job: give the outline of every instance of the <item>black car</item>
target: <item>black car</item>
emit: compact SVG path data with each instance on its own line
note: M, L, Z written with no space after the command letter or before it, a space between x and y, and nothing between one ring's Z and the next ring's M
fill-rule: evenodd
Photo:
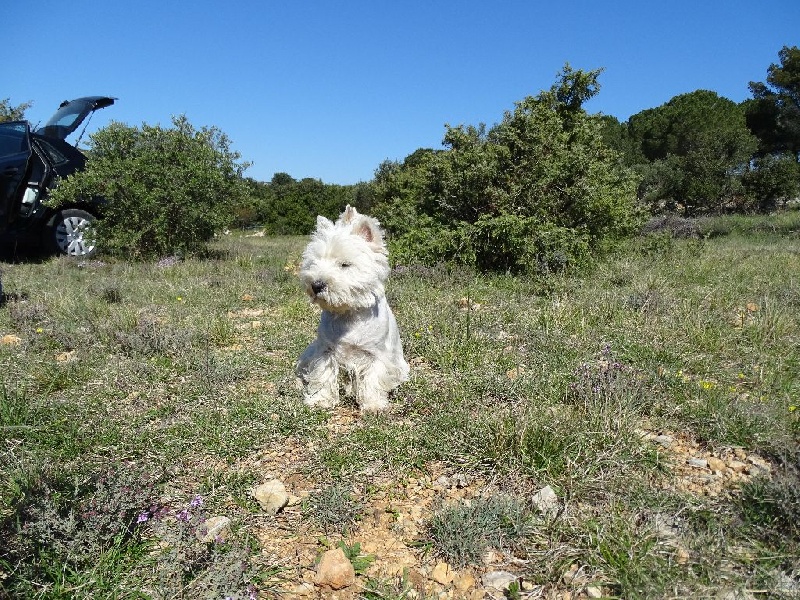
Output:
M84 203L56 208L49 208L44 201L58 180L84 168L86 163L86 155L65 140L95 111L114 104L115 98L100 96L91 96L64 102L44 126L32 131L29 123L25 121L0 122L0 233L41 235L48 246L59 253L74 256L91 256L96 249L90 238L83 239L87 228L100 214L101 200L89 199Z

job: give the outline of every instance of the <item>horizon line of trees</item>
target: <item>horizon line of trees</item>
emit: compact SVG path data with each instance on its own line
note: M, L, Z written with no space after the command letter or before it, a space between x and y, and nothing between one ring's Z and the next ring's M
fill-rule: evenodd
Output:
M241 227L260 224L271 234L309 234L318 214L335 218L347 202L379 217L389 232L394 251L401 261L433 262L452 259L488 269L548 272L582 264L639 228L647 214L675 213L687 216L726 212L768 212L800 195L800 48L785 46L778 52L779 62L768 66L766 82L750 82L751 98L739 104L706 89L678 95L662 105L633 115L624 123L609 115L587 113L583 103L599 93L601 69L583 72L566 65L551 88L517 102L495 125L446 125L441 149L420 148L401 161L386 160L376 168L374 180L353 185L326 184L315 178L296 180L286 173L276 173L268 183L244 177L245 164L230 149L229 140L214 128L197 131L186 122L184 128L198 140L196 159L185 164L211 169L203 175L213 181L215 165L227 166L222 180L230 191L222 206L212 206L217 226L224 220ZM111 123L136 144L115 149L116 138L100 131L89 138L107 162L113 157L117 174L130 169L133 182L145 179L136 169L160 170L152 180L179 187L190 172L169 176L170 165L154 161L152 131ZM0 99L0 121L23 118L29 103L15 107ZM90 158L86 171L70 177L101 185ZM157 130L159 148L174 133ZM126 188L127 210L136 210L137 203ZM202 153L204 143L219 160L210 162ZM81 185L72 182L65 190L81 191ZM238 174L238 184L227 171ZM192 201L182 189L184 201Z
M766 82L749 82L752 97L738 104L710 90L698 90L678 95L658 107L643 110L622 122L612 115L591 115L601 123L603 143L618 153L621 165L632 173L636 183L636 196L651 213L673 213L685 216L730 212L769 212L800 196L800 48L785 46L778 52L779 62L768 66ZM312 229L316 213L334 218L346 203L354 204L368 212L375 203L385 203L387 191L382 188L387 171L413 171L426 156L450 152L458 148L454 129L447 125L442 149L420 148L401 161L388 160L379 165L372 180L352 185L327 184L318 179L295 180L288 173L276 173L269 183L250 180L251 200L238 219L242 223L261 223L269 233L284 234L307 233ZM479 137L486 134L486 125L460 126L461 133Z

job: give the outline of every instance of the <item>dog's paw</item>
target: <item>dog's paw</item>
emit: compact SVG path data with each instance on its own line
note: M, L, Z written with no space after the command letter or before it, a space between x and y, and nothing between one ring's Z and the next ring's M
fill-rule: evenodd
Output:
M338 394L334 395L323 390L320 390L312 393L304 392L304 403L308 406L314 408L330 409L336 406L339 402Z
M364 414L372 414L384 412L389 406L388 398L384 395L375 395L367 397L362 397L359 404L361 413Z

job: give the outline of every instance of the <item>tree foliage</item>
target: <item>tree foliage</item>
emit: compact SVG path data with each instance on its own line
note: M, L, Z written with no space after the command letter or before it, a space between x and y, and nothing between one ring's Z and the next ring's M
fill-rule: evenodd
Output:
M233 208L241 203L246 191L242 174L248 164L238 162L241 156L232 150L229 138L216 127L195 129L184 116L173 118L171 129L143 124L141 128L115 123L91 135L89 145L89 159L85 170L74 174L62 181L52 195L54 205L67 206L87 197L104 199L102 219L96 224L96 234L104 251L142 258L197 252L213 237L214 233L229 224L234 213Z
M317 215L323 215L334 220L348 203L368 212L372 202L371 188L368 184L344 185L326 184L317 179L307 178L296 180L288 174L280 172L275 174L269 183L248 180L249 196L236 210L237 224L241 226L260 225L267 233L275 235L307 235L314 229Z
M0 99L0 122L24 120L26 111L32 106L32 102L26 102L16 106L11 105L9 97L5 99Z
M800 159L800 48L784 46L779 53L780 64L771 64L767 70L766 82L752 82L748 85L754 98L746 104L747 124L760 141L760 155L790 153Z
M603 142L603 123L585 112L581 105L599 91L598 71L573 70L567 65L551 89L523 99L492 128L468 125L446 126L443 151L419 150L400 163L383 163L376 173L376 213L393 235L396 255L401 261L430 263L455 259L484 269L522 271L549 271L579 264L616 239L632 232L639 223L634 182L614 151Z
M757 146L757 141L747 128L742 107L712 91L699 90L690 93L679 95L660 107L643 111L631 117L628 123L628 132L642 162L640 196L656 210L663 208L673 210L680 206L685 214L692 215L701 212L716 211L741 202L745 193L741 181L741 175L747 168L751 157Z

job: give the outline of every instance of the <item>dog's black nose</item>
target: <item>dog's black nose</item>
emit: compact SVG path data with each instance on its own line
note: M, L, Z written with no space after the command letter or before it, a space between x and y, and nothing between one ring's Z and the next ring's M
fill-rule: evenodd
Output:
M319 280L315 280L317 281L312 282L311 287L315 295L319 294L321 292L326 289L326 284Z

